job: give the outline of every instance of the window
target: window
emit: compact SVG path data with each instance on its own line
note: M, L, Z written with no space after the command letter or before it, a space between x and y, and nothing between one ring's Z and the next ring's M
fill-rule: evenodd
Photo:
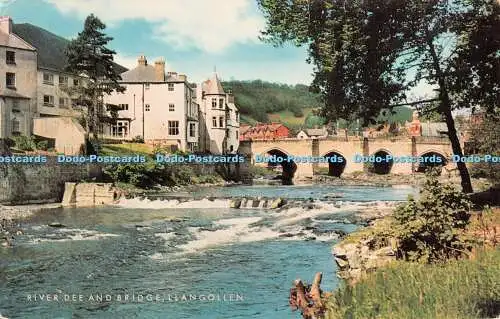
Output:
M129 105L127 104L118 104L118 109L121 110L127 110L129 109Z
M168 83L168 91L174 91L174 84L172 83Z
M54 78L53 74L45 73L43 73L43 83L49 85L54 85Z
M6 87L9 88L15 88L16 84L16 80L15 73L11 73L7 72L6 75Z
M239 112L237 111L235 111L236 121L239 121Z
M212 120L213 127L217 127L217 118L215 117L213 117Z
M13 51L6 51L6 63L9 64L16 64L15 59L15 52Z
M150 111L150 106L151 105L147 104L145 106L145 111Z
M67 108L69 105L69 100L68 98L60 97L59 100L59 107L62 108Z
M189 136L191 137L195 137L196 135L196 127L195 123L190 123L189 128Z
M150 89L150 84L148 83L145 84L145 89L148 90Z
M169 110L170 112L174 112L175 110L175 104L169 104Z
M117 137L125 138L128 137L129 127L129 123L128 121L118 120L115 125L112 125L111 130L112 136Z
M220 99L219 100L219 107L222 108L223 108L224 104L224 99L222 98Z
M216 98L212 98L212 108L216 108L217 106L217 99Z
M12 106L12 110L13 112L17 112L21 111L19 100L13 100Z
M59 78L59 86L68 86L69 80L68 76L60 75Z
M43 104L44 106L48 106L53 107L54 105L54 96L50 95L44 95L43 99Z
M12 121L12 130L11 130L13 134L17 134L21 133L20 125L20 121L15 118Z
M234 132L236 133L236 140L240 139L239 138L239 131Z
M73 79L73 86L79 86L80 84L80 83L79 79Z
M222 116L220 117L219 118L219 127L224 127L224 117Z
M179 135L179 121L168 121L168 134L171 135Z

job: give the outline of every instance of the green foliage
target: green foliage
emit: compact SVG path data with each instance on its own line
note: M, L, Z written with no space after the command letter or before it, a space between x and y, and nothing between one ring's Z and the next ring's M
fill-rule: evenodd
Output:
M327 319L342 318L385 318L389 319L410 318L432 318L445 319L468 318L494 318L499 314L500 286L497 281L500 276L500 250L485 251L473 260L454 260L442 265L435 264L431 265L414 263L398 262L386 268L382 268L371 274L365 279L353 286L343 285L327 302Z
M134 137L131 141L133 143L144 143L144 138L142 136L138 135Z
M469 222L470 214L470 203L465 194L457 190L450 184L442 184L438 181L437 174L431 170L417 200L410 198L408 202L398 207L393 214L394 220L394 236L398 243L398 253L400 258L411 261L417 261L426 263L435 262L461 256L470 246L461 234Z
M119 164L106 166L104 169L105 176L116 183L123 183L130 184L136 187L146 189L151 189L160 185L165 186L187 185L209 183L221 181L221 177L214 175L197 175L194 169L190 166L178 165L170 165L161 163L157 163L153 161L148 161L145 163L141 163Z
M19 136L14 136L13 139L15 143L15 147L21 150L26 151L33 151L37 149L37 146L34 138L30 136L27 136L21 135Z
M121 78L114 66L113 56L117 53L106 46L113 39L102 32L107 27L97 17L92 14L85 19L83 31L78 34L77 38L71 41L67 47L65 53L67 57L67 63L66 70L71 73L81 75L85 80L85 84L78 86L69 88L68 92L74 99L78 101L78 105L84 107L84 120L87 135L93 134L96 139L99 125L101 122L105 122L105 107L101 97L105 94L110 94L115 91L118 92L124 92L125 88L120 86L118 82ZM108 121L114 117L109 116Z
M500 156L500 114L491 114L485 116L482 123L478 125L474 125L472 128L471 144L473 145L473 152L483 156L487 154L494 156ZM484 177L489 179L493 183L499 183L500 179L500 164L491 162L489 163L482 162L480 163L474 163L472 167L472 176L477 177Z
M341 118L349 120L362 118L365 125L374 122L381 109L410 104L420 106L432 102L437 102L437 111L445 117L454 154L461 154L462 150L455 128L452 113L454 109L484 105L489 113L493 113L498 101L499 86L498 73L500 38L495 35L500 23L500 3L496 0L416 1L303 1L257 0L267 22L266 30L261 34L264 40L279 46L288 42L309 46L309 62L315 65L315 75L311 88L322 95L324 103L321 114L331 122ZM411 90L422 81L437 85L437 90L430 96L418 96L415 102L407 103ZM464 163L457 163L464 192L473 192L468 171Z
M37 148L38 150L42 150L47 151L48 149L48 141L44 140L37 142Z

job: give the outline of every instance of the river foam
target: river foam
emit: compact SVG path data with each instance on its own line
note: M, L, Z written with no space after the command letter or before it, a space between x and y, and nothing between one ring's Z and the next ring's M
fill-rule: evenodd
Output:
M168 200L152 200L145 198L144 199L138 198L134 198L130 199L121 199L114 205L121 208L144 209L170 209L175 208L179 209L188 208L230 208L230 201L226 199L220 199L212 200L206 199L198 200L180 201L176 199Z

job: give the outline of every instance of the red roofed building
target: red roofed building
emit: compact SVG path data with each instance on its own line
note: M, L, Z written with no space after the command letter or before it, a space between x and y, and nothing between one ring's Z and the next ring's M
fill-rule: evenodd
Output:
M269 123L271 124L258 123L257 125L252 127L248 126L249 125L240 127L240 140L270 140L288 138L291 130L284 125L280 123Z

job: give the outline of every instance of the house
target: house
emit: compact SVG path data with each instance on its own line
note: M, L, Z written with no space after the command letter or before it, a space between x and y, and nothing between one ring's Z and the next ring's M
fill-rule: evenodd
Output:
M14 24L10 16L0 17L0 63L1 67L0 78L0 138L9 137L15 135L34 135L54 141L54 146L57 152L62 152L66 154L78 154L81 150L85 140L85 133L78 121L82 111L71 98L67 90L73 86L82 85L82 78L65 72L65 68L67 61L64 51L69 41L45 30L30 24ZM124 71L123 67L116 65L116 69Z
M171 72L165 73L165 60L156 60L153 65L148 64L146 56L139 56L136 67L121 74L120 85L126 88L124 93L115 92L105 97L105 104L119 105L118 117L113 124L105 128L104 136L115 139L130 140L136 137L142 137L146 143L165 146L170 146L172 150L178 149L185 151L199 151L199 108L196 102L196 92L188 81L186 75Z
M281 139L289 137L290 131L284 124L274 122L269 124L259 123L254 126L244 130L241 140L250 140L255 139L266 140Z
M19 36L13 32L13 24L10 17L4 16L0 18L0 134L0 138L9 138L16 135L32 135L32 121L37 99L37 52L35 47L25 41Z
M297 138L302 139L312 139L325 138L329 136L328 131L325 126L322 128L318 128L301 130L297 135Z
M197 89L197 100L200 107L200 140L201 150L215 154L236 153L239 147L240 135L240 118L239 111L235 103L233 94L225 91L218 76L215 72L212 77L201 84Z

